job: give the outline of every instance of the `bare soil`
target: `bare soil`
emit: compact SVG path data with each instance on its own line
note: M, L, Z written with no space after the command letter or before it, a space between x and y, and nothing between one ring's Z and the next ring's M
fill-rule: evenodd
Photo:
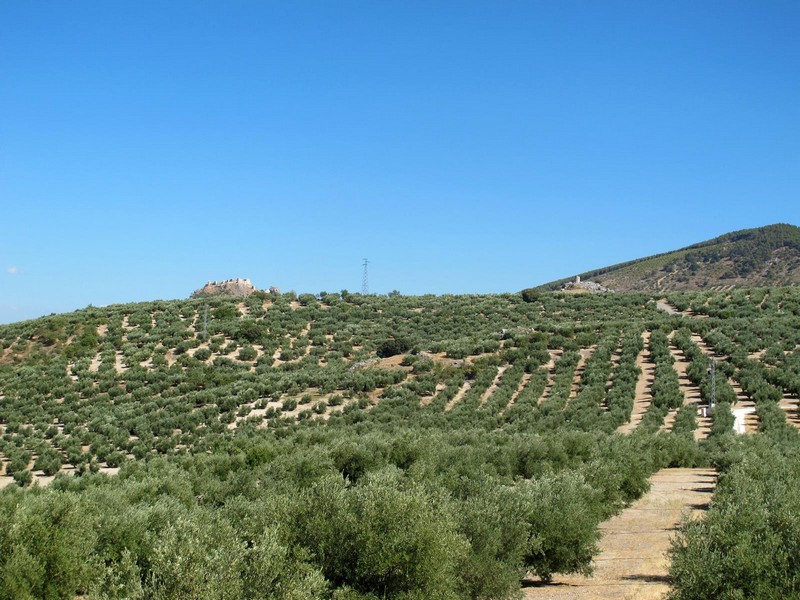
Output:
M755 404L743 390L736 380L728 378L728 381L737 396L737 401L731 406L731 410L735 418L734 430L738 433L742 434L747 433L755 433L758 429L759 422L755 410ZM710 357L714 357L719 361L728 361L729 357L716 354L713 348L708 344L698 334L693 334L691 339Z
M644 348L637 358L636 363L642 371L636 385L635 392L634 407L629 421L618 428L616 432L624 434L629 434L640 424L652 401L652 396L651 391L654 378L655 366L651 359L649 349L650 331L644 331L642 336L644 341Z
M466 394L471 388L471 381L465 381L463 385L452 399L447 403L445 407L445 411L451 410L457 403L461 401Z
M577 364L573 378L572 385L569 397L571 399L577 397L581 387L583 374L585 370L586 361L591 357L596 349L596 344L588 348L579 350L580 358Z
M600 553L594 560L594 574L590 578L577 575L556 576L551 583L546 584L533 580L523 581L523 597L527 600L597 600L602 599L659 600L669 591L668 560L666 553L670 545L670 539L683 514L687 514L694 518L700 518L707 506L716 484L716 472L704 469L663 469L651 477L651 491L617 516L600 525L602 537L599 543Z
M537 405L541 405L549 396L551 390L554 384L554 379L556 362L560 359L563 352L563 350L549 350L550 358L549 362L545 366L547 373L547 381L544 389L540 397L537 402Z
M508 404L505 408L501 413L502 414L509 408L513 406L516 402L519 396L530 381L532 377L532 373L524 373L520 382L517 388L513 394Z
M666 312L669 314L681 314L679 310L665 299L661 299L656 302L656 306L657 308Z
M499 386L500 381L503 374L509 367L509 365L504 365L499 367L496 375L492 383L483 394L480 400L479 404L482 405L495 393Z
M787 422L797 428L800 428L800 410L799 406L800 402L797 397L785 393L779 405L782 410L786 413L786 418Z
M699 388L690 380L687 374L689 363L682 351L673 346L669 346L675 360L674 367L678 375L680 389L683 392L685 405L694 405L698 411L702 401L702 399ZM711 418L707 416L703 416L699 412L696 414L697 426L694 432L694 438L697 440L702 440L707 438L710 432L711 424Z

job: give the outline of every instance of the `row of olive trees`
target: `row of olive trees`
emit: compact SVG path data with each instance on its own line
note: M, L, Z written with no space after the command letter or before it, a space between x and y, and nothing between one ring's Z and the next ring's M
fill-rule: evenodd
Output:
M674 600L688 600L711 598L796 598L800 593L800 525L797 516L800 512L800 463L798 459L799 437L796 431L786 430L778 436L762 435L731 441L725 453L727 466L721 476L709 509L702 520L685 520L672 544L670 573L674 588L670 597Z
M256 433L231 439L229 446L212 454L126 465L121 478L59 478L48 491L16 492L11 488L0 495L0 516L7 525L0 534L0 597L73 598L77 593L100 598L402 598L512 598L526 572L547 579L555 572L588 572L596 549L597 523L642 491L663 450L620 438L610 440L586 433L535 438L462 430L439 434L375 420L365 435L339 426L324 430L298 430L290 437L268 438Z

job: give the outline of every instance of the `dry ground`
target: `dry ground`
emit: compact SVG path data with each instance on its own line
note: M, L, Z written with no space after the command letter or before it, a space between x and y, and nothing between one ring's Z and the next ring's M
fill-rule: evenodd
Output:
M651 490L637 502L600 526L602 537L599 543L601 552L595 559L595 571L593 577L573 576L556 576L551 584L542 584L536 581L524 581L523 597L527 600L597 600L604 599L635 600L659 600L669 591L668 562L666 554L670 544L670 539L684 512L696 517L701 516L711 498L716 482L716 472L705 469L663 469L651 477Z
M649 349L650 331L645 331L642 335L644 343L644 347L636 359L636 365L640 367L641 373L636 385L634 405L631 416L629 421L618 428L617 432L625 434L629 434L640 424L652 401L652 397L651 390L654 379L655 365L651 358Z

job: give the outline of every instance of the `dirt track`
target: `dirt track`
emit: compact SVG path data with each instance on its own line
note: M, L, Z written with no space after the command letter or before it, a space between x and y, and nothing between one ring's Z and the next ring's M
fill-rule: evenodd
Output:
M650 331L645 331L642 335L644 347L636 359L636 365L640 367L641 373L636 385L634 405L631 416L628 422L621 425L617 430L618 433L629 434L640 424L652 401L652 397L651 390L655 375L655 365L652 361L649 350Z
M659 600L669 591L667 552L670 538L683 513L688 511L695 517L699 517L709 501L716 483L716 474L710 469L663 469L651 477L651 491L621 513L600 526L603 536L599 543L601 551L595 560L595 571L593 577L571 576L555 576L551 584L542 584L535 581L523 582L523 597L527 600L597 600L604 599Z

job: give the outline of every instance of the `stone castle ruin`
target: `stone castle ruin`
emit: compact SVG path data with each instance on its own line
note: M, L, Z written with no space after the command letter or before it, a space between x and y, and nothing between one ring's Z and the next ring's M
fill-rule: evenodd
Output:
M222 281L209 281L201 288L194 291L189 298L197 298L217 296L247 296L259 290L251 283L249 278L235 278Z
M568 282L562 286L562 291L583 291L591 293L612 293L614 291L598 283L590 281L582 281L580 276L576 276L575 280Z

